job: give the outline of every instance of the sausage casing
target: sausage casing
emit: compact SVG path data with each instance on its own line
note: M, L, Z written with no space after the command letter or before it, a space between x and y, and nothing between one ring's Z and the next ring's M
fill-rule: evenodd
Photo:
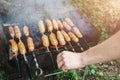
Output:
M8 42L10 42L12 52L15 53L19 52L18 51L18 46L15 40L13 39L12 39Z
M12 38L14 38L15 35L14 30L12 26L10 26L9 29L9 33Z
M43 46L48 47L49 45L49 40L47 35L43 35L42 38L42 42Z
M60 31L57 31L57 38L59 41L60 45L65 45L66 43L62 34Z
M63 25L61 21L59 20L57 20L58 28L62 30L63 29Z
M25 36L29 36L29 30L28 26L24 26L23 29L23 33L24 31Z
M53 31L53 27L52 23L49 19L45 19L47 20L45 21L47 26L48 32L52 32Z
M20 27L16 26L14 28L16 38L20 38L21 37L21 33L19 28Z
M26 49L24 43L21 41L18 42L18 47L19 51L22 55L26 54Z
M38 23L38 26L41 33L44 34L45 32L45 26L42 20L41 19Z
M34 51L34 43L32 38L30 37L27 38L27 43L28 49L30 52Z
M78 38L82 38L83 36L79 29L77 27L73 27L73 30L76 35Z
M64 21L63 23L63 27L67 30L70 31L71 29L71 27Z
M71 32L68 33L68 34L72 40L72 41L77 43L79 40L76 36L77 35L75 35Z
M58 30L58 24L56 20L54 18L52 21L53 26L55 30Z
M54 33L50 33L50 40L51 44L55 46L58 45L58 42L56 37Z
M64 38L67 42L71 41L71 39L67 33L63 30L61 32Z
M65 18L65 20L67 23L68 24L71 26L75 26L74 25L71 19L69 18Z

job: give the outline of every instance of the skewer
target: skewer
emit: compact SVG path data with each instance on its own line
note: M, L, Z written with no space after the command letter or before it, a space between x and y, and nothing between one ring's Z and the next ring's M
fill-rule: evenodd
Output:
M24 26L23 30L25 35L27 38L27 44L29 52L32 52L32 54L34 59L35 65L36 63L36 68L37 68L35 72L35 75L38 76L42 75L43 73L42 69L40 68L36 57L34 51L33 53L34 49L35 49L33 39L30 37L29 30L28 26Z
M84 50L81 45L80 46L79 39L75 36L77 35L75 35L71 32L68 33L68 34L72 40L73 42L77 43L77 44L80 48L80 50L84 51Z
M19 41L18 44L19 51L23 56L27 70L28 70L28 74L30 79L33 79L31 70L30 65L25 54L26 54L26 49L22 41Z
M22 37L20 30L18 26L15 26L14 29L15 35L17 39L18 37L19 41L21 41L21 35Z
M64 37L66 41L72 49L73 52L75 52L75 50L71 43L71 40L67 33L62 29L64 28L62 22L58 19L57 21L58 27L61 31L61 32Z
M72 45L71 43L71 39L67 33L63 30L61 30L61 32L63 36L66 41L66 43L67 41L70 47L71 47L73 52L75 52L75 50Z
M42 40L43 46L47 48L47 52L48 51L51 58L52 64L53 64L53 68L55 68L55 64L53 58L51 51L49 49L49 41L48 37L44 34L42 37Z
M64 46L65 50L69 50L68 49L65 45L66 43L64 38L62 34L58 29L59 29L60 22L58 20L59 24L58 26L57 20L53 19L52 22L54 29L58 31L56 32L60 34L57 34L57 37L60 43L60 45Z
M18 48L17 44L14 39L12 39L9 41L11 50L14 57L16 61L17 68L18 74L18 78L21 78L22 77L20 67L19 60L17 56L18 56Z
M30 79L33 79L31 70L30 65L25 54L27 53L26 50L25 46L21 39L21 35L22 37L20 30L18 26L15 26L14 29L16 38L18 38L19 39L18 46L19 51L23 56L27 70L28 70L28 74Z
M14 30L12 26L8 26L10 27L7 29L9 29L9 33L13 40L15 36Z
M62 71L58 72L45 75L44 77L47 77L59 74L63 73L65 72Z
M68 50L66 46L65 47L66 42L61 32L58 30L57 33L57 38L61 46L64 46L65 49Z
M14 31L13 27L11 25L9 28L9 33L12 38L9 42L10 42L10 47L13 54L14 55L16 55L14 57L16 61L17 68L18 74L18 78L21 78L22 77L20 67L19 60L17 56L18 56L18 48L17 44L14 39L15 34Z
M53 31L53 27L52 23L49 19L45 19L47 20L45 21L48 29L48 32L50 32L50 40L51 44L55 46L57 52L59 52L57 45L58 45L58 42L55 35L52 31ZM52 36L53 38L54 39L51 38Z
M38 25L39 27L39 29L42 34L42 42L44 47L46 47L47 51L48 51L52 62L53 68L55 68L55 65L52 54L49 48L49 41L48 36L44 34L45 32L45 27L43 21L39 21ZM49 29L50 33L52 31L52 27L49 27L48 31ZM51 24L49 23L48 23L49 25Z

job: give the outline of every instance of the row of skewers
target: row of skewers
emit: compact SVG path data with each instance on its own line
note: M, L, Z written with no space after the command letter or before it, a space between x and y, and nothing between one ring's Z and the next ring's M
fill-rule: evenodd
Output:
M75 50L71 43L71 41L77 44L80 48L80 50L84 51L84 50L80 44L79 41L79 39L83 38L83 36L80 31L73 23L70 18L66 18L65 21L57 20L53 19L52 21L48 19L45 20L46 26L45 25L43 21L41 19L38 23L39 30L42 35L41 39L42 41L43 46L46 47L47 52L48 51L51 58L51 63L52 61L53 68L55 68L55 63L53 59L53 56L49 48L50 44L51 43L54 47L55 45L55 49L59 52L58 45L62 46L67 50L68 50L66 46L66 43L68 43L70 47L71 47L73 52L75 52ZM9 31L11 38L9 41L10 43L10 47L14 57L16 60L16 62L18 70L18 77L21 77L20 65L19 64L18 54L19 52L22 56L23 55L24 60L27 68L30 79L33 79L32 74L29 62L28 61L26 56L27 50L24 43L22 42L21 37L22 35L20 30L18 26L9 26ZM28 52L32 52L33 57L36 64L36 71L35 73L37 76L42 74L43 72L41 68L40 68L38 63L34 52L35 48L34 42L31 36L30 35L29 29L28 26L24 26L23 29L23 31L25 35L27 38L27 44ZM48 36L44 33L49 32L50 32L50 35ZM15 36L18 40L18 42L15 41ZM52 31L55 30L56 30L56 34ZM47 32L46 30L47 27Z

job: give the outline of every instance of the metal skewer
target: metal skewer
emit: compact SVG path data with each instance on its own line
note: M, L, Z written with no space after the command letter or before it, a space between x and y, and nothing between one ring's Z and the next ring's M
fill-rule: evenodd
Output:
M36 68L37 68L35 72L35 75L38 76L42 75L43 74L43 70L40 68L37 60L34 52L31 54L33 54L34 60L36 64Z
M49 52L49 56L50 55L53 66L54 69L55 67L55 65L52 54L48 47L46 47L48 52Z
M45 75L43 76L46 77L47 77L59 74L63 73L65 72L61 71L59 72L53 73Z
M26 49L24 44L21 39L21 35L22 37L21 32L18 26L15 26L14 29L16 37L17 38L19 39L18 46L20 52L23 56L25 63L28 73L30 79L33 79L31 70L30 65L30 63L29 63L25 54L26 54Z
M34 61L36 65L35 75L38 76L42 75L43 73L42 69L40 68L36 57L34 51L33 53L34 49L34 46L33 39L30 37L29 30L28 26L24 26L23 30L25 35L27 38L27 43L29 51L32 52L32 55L34 59ZM31 44L33 45L30 45ZM31 48L32 48L32 49L31 50Z
M75 52L75 50L71 43L72 42L68 42L69 46L71 47L73 52Z
M20 67L19 60L17 56L18 56L18 48L17 44L14 39L15 35L15 34L14 30L12 26L9 26L9 33L12 38L12 40L10 41L12 43L11 44L10 47L11 52L15 54L14 59L15 57L17 69L18 74L18 78L21 78L22 77ZM12 50L13 47L14 50ZM13 43L13 46L11 46L12 45ZM14 42L12 42L11 41L12 41Z

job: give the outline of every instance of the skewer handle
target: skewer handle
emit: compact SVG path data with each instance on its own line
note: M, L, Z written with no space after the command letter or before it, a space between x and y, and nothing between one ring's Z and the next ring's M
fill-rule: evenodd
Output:
M30 79L33 79L31 70L30 65L28 61L26 56L25 55L24 53L23 55L25 62L25 63L28 73Z
M50 56L53 67L54 69L55 67L55 65L52 53L51 52L47 46L47 51L49 52L49 56Z
M37 76L39 76L43 74L43 71L39 66L38 62L36 58L35 53L33 53L33 57L36 65L36 69L35 74Z
M16 58L16 62L18 73L18 78L21 78L22 77L20 68L19 61L16 55L15 60Z

